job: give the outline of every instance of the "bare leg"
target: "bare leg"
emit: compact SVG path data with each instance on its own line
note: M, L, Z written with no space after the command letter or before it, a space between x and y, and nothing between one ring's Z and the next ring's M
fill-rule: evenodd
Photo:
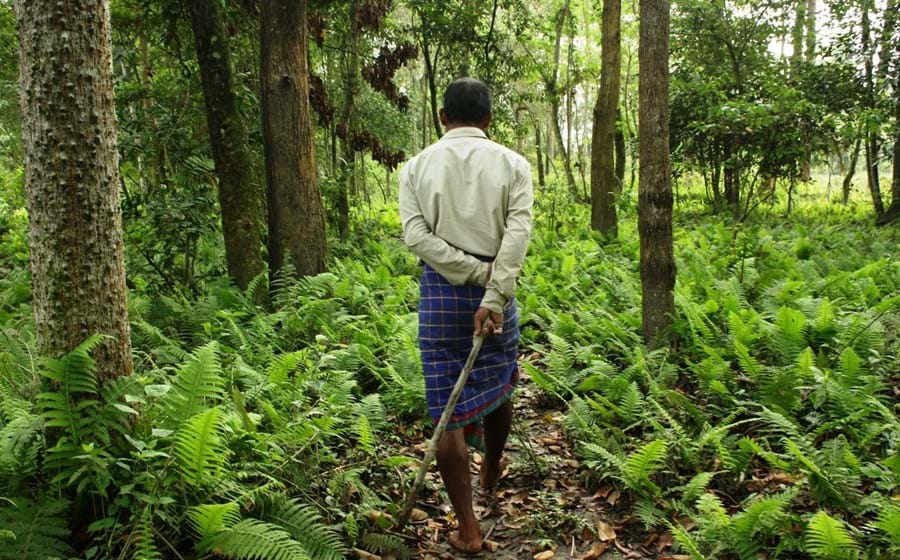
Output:
M509 400L484 417L484 431L485 457L482 463L480 476L482 486L485 490L494 491L502 471L501 461L506 442L511 429L513 410L513 403Z
M482 548L482 539L480 527L473 511L471 479L469 471L469 455L462 429L445 432L438 445L436 454L438 467L451 502L459 522L459 532L450 536L450 544L465 552L479 552Z

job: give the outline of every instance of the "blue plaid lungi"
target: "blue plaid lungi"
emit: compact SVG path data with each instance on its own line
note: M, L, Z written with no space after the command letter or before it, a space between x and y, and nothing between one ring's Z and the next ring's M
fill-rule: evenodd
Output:
M476 286L454 286L425 263L420 283L419 318L419 344L422 358L429 412L436 425L439 420L472 348L474 316L485 293L485 288ZM519 335L517 306L514 298L504 311L503 334L486 339L456 406L446 430L464 429L466 441L475 448L483 450L482 418L508 401L518 380L517 359Z

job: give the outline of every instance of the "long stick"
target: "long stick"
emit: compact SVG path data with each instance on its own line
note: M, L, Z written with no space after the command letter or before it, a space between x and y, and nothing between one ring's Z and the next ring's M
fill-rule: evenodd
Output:
M398 520L398 528L403 528L407 523L419 493L423 485L426 474L435 456L438 443L446 429L460 395L473 368L476 359L484 341L484 336L474 336L473 345L464 367L456 383L430 441L413 485L409 494L404 508Z

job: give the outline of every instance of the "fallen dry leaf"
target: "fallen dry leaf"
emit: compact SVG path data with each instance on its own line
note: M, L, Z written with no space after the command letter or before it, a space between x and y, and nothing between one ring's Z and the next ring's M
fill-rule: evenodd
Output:
M359 558L365 560L382 560L381 556L375 555L361 549L353 548L354 554Z
M618 489L614 489L609 495L606 499L608 504L612 506L616 505L621 495L621 493Z
M673 538L672 533L667 531L661 535L659 539L656 544L656 550L657 554L661 553L665 549L671 547L674 542Z
M536 554L533 556L533 560L551 560L555 555L555 550L547 550Z
M580 560L598 560L606 552L608 548L608 544L604 543L594 543L592 546L590 551L580 557Z
M417 508L413 508L410 514L410 520L415 523L416 522L421 522L427 520L429 516L426 512L422 510Z
M612 526L608 524L601 520L602 521L597 521L596 525L597 535L600 541L605 542L611 541L616 539L616 532Z
M493 553L497 551L500 547L499 543L489 540L483 540L483 549Z

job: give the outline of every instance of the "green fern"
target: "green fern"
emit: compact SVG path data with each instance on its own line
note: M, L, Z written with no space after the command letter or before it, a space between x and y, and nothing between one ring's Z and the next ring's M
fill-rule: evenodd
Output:
M407 544L397 536L391 535L372 533L368 533L363 536L361 544L367 550L383 556L389 554L393 555L399 560L409 560L411 556L411 552Z
M339 560L345 557L347 551L340 538L336 533L324 525L321 517L315 509L295 499L290 500L278 497L271 500L270 504L263 507L262 515L263 519L277 524L284 528L292 537L302 544L311 557L317 560Z
M788 492L752 502L744 511L734 516L731 523L732 535L732 541L741 560L754 560L763 548L766 539L778 525L782 523L787 517L786 507L794 497L794 492Z
M210 406L221 402L225 393L224 382L217 343L211 342L195 351L187 361L182 364L175 379L171 390L166 394L164 402L167 412L167 418L170 426L177 426L182 422L196 415Z
M874 528L884 533L893 546L900 548L900 506L896 505L890 505L885 507L879 512L877 520L873 525Z
M707 560L707 558L700 549L699 545L687 531L682 526L668 522L667 524L671 532L674 539L683 550L687 551L693 560Z
M807 527L805 541L807 549L815 558L823 560L847 560L859 557L858 545L849 533L842 522L830 516L825 511L820 511L811 518Z
M155 540L153 522L153 510L149 507L144 509L137 521L133 535L134 540L131 557L135 560L162 560L163 558L156 545Z
M184 423L175 435L174 454L185 481L192 486L203 486L217 479L223 472L228 453L224 441L221 413L218 408L211 408L197 415Z
M198 551L204 553L212 552L220 556L245 560L313 560L310 555L300 542L295 540L283 529L276 525L253 519L243 519L232 525L227 525L221 530L202 539L197 546Z
M668 447L667 441L661 440L654 440L644 445L628 457L622 466L622 474L625 482L632 489L638 491L650 490L654 495L659 493L659 488L649 478L664 466Z
M14 558L20 560L46 560L50 558L68 558L76 554L69 544L71 539L68 524L68 512L69 502L54 500L31 503L23 499L10 500L11 505L0 507L0 526L14 535L14 539L0 539L0 558Z

